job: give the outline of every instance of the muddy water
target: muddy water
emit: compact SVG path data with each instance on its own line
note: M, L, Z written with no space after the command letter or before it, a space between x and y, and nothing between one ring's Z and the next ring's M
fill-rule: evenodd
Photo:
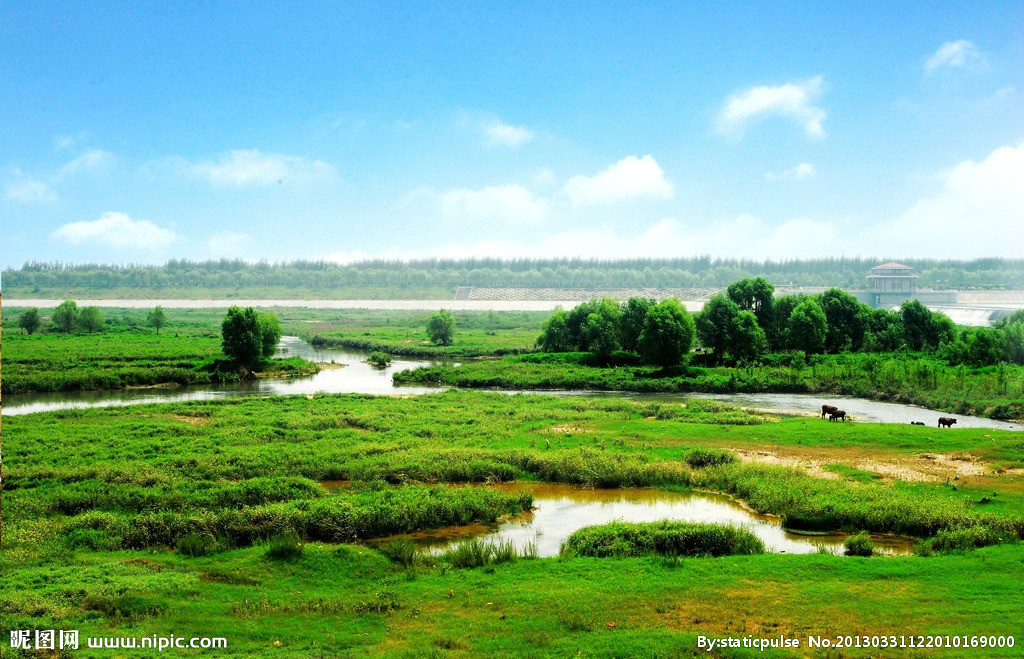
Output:
M667 519L671 520L744 526L761 538L769 552L803 554L817 552L819 545L839 554L847 534L804 535L783 530L778 518L749 511L729 497L712 493L681 494L641 488L588 489L556 484L506 484L493 487L507 491L528 489L534 493L535 509L492 527L477 524L413 533L405 536L426 550L438 552L458 542L479 537L489 542L510 541L521 551L530 543L535 543L540 557L557 556L562 543L573 532L583 527L616 521L633 522L652 522ZM909 555L913 540L888 536L871 536L876 548L887 554Z

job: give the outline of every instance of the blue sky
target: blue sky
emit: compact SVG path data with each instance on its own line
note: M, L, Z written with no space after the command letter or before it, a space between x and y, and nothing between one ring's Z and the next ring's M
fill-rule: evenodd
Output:
M1014 1L968 3L716 3L388 3L117 3L5 1L0 18L0 267L20 267L26 260L157 264L170 258L335 259L497 256L615 258L707 255L764 259L834 256L967 258L1024 255L1024 4Z

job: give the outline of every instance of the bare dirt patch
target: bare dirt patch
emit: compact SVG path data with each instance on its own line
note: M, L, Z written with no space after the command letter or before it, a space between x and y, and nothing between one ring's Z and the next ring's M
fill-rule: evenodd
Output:
M549 429L549 432L557 434L564 434L587 433L592 431L577 426L565 425L558 425L560 426L555 426Z
M890 456L880 455L864 456L862 452L840 451L833 449L774 447L771 451L762 449L756 450L733 449L743 462L755 462L803 468L812 476L823 478L839 478L838 474L823 468L828 464L844 464L854 468L879 474L887 479L913 482L936 482L956 478L984 476L994 473L992 466L967 453L939 454L928 453L911 456Z
M208 417L204 417L180 415L172 415L172 417L178 420L194 426L205 426L209 424L210 418Z

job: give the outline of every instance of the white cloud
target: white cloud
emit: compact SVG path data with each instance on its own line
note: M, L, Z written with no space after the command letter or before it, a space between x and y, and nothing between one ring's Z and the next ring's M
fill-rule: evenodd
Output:
M1016 147L1008 146L997 149L981 162L970 160L963 161L942 175L942 189L935 195L921 199L905 212L888 232L888 237L899 241L906 254L943 258L971 258L991 256L1018 258L1024 251L1024 142Z
M794 168L778 173L769 172L765 174L765 178L770 181L776 181L780 180L795 181L811 177L815 175L816 171L813 165L809 163L802 163Z
M338 172L334 166L319 160L313 160L302 157L275 153L263 153L254 149L248 150L233 150L219 155L216 162L182 163L181 167L187 174L218 186L242 187L253 186L266 186L281 183L300 183L304 184L328 181L338 178Z
M730 96L717 117L717 131L724 135L741 137L750 122L764 116L780 116L792 119L802 125L807 135L816 138L824 138L825 134L822 124L826 116L825 110L812 104L820 94L823 84L823 76L818 76L798 83L789 83L773 87L763 86L754 87Z
M958 40L944 43L940 48L925 61L924 68L926 73L930 74L941 68L964 68L970 66L985 66L986 62L984 57L973 43L967 40Z
M754 215L742 214L736 218L707 225L689 225L670 218L663 219L632 234L624 234L611 225L559 232L534 240L527 241L516 239L486 239L468 243L449 243L437 247L409 250L392 250L384 254L340 253L329 256L328 260L346 263L373 258L404 260L428 258L551 258L570 257L606 259L639 258L670 258L711 254L715 256L749 258L757 260L820 257L834 254L843 234L835 224L799 218L790 219L775 228Z
M521 126L518 127L506 124L500 121L494 121L488 124L485 124L482 128L490 146L506 146L510 148L515 149L532 140L535 135L533 131Z
M85 173L96 174L102 173L110 167L114 161L114 156L109 152L98 149L91 149L67 163L60 170L60 175L76 175Z
M249 252L253 244L253 240L250 234L226 231L222 231L212 236L208 241L207 245L209 252L215 256L222 257L232 257L245 255Z
M641 158L627 156L593 177L577 176L572 178L566 183L564 191L573 206L583 206L612 203L636 198L649 197L667 199L673 197L673 184L665 178L664 173L652 156L646 155Z
M178 237L169 230L161 228L146 220L132 220L127 214L118 212L107 212L99 219L89 222L83 221L66 224L51 233L51 239L74 245L86 243L98 243L118 248L159 249L166 246Z
M14 169L15 180L4 183L4 200L27 203L50 202L58 200L55 192L42 182L24 175L20 170Z
M513 224L535 224L545 220L549 211L549 202L542 198L537 198L523 186L516 184L500 186L491 186L478 190L462 188L449 191L440 195L440 210L447 219L459 220L500 221Z

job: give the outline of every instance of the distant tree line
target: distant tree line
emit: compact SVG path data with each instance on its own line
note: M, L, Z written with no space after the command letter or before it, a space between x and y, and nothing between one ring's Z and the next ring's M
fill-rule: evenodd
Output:
M957 327L948 316L930 311L916 299L902 303L900 310L874 309L836 287L819 294L775 296L774 287L763 278L748 278L731 283L723 294L714 295L692 319L675 299L656 304L652 299L632 298L621 304L612 299L592 300L569 311L556 310L544 323L537 347L546 352L589 352L606 363L617 350L638 354L645 363L669 366L685 362L696 337L702 361L713 364L746 364L758 362L768 353L797 352L808 353L923 351L935 353L953 365L989 366L1005 362L1024 365L1024 309L990 327Z
M80 308L74 300L65 300L54 311L50 318L49 326L44 325L42 316L37 307L28 307L18 316L17 324L28 335L44 332L70 334L77 331L91 333L103 331L108 323L99 307L91 306ZM147 325L155 327L157 332L166 324L167 320L162 307L157 306L147 316Z
M172 260L163 265L130 265L73 264L29 261L19 269L7 268L1 274L6 290L23 294L45 289L93 289L230 288L271 287L325 290L355 287L443 288L453 290L459 286L544 288L668 288L723 287L738 280L761 277L779 286L865 288L867 275L882 259L841 258L777 261L757 261L741 259L715 259L706 256L670 259L633 259L608 261L576 259L430 259L410 261L371 260L345 265L322 261L298 261L275 263L223 259L215 261ZM940 289L1024 289L1024 259L989 258L969 261L908 259L902 261L915 269L920 287Z

